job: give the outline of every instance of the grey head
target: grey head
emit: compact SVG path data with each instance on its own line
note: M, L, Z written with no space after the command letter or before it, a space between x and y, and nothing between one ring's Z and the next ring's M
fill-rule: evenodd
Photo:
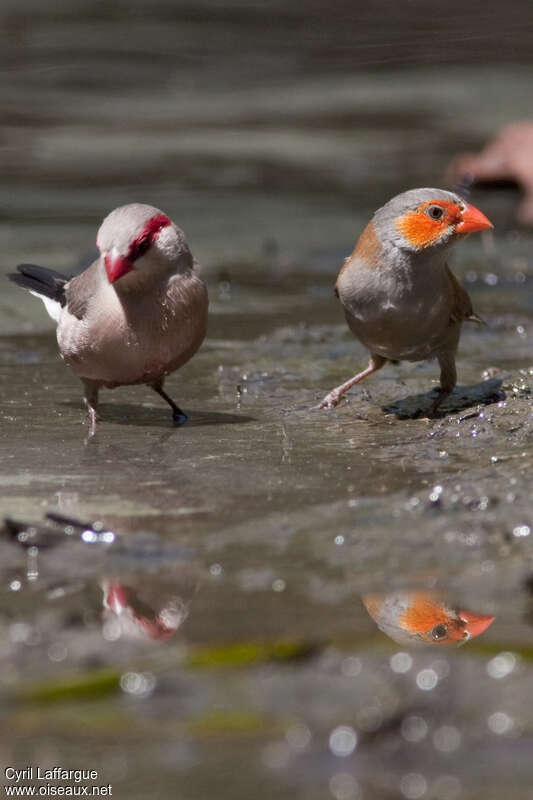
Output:
M414 253L436 248L440 248L453 243L456 224L460 221L462 212L467 204L460 196L452 192L436 188L416 188L397 195L375 212L373 220L378 237L385 249L396 248Z
M133 203L115 209L106 216L99 229L97 236L97 246L104 260L109 279L111 283L131 271L161 269L171 272L183 271L192 267L193 261L184 232L160 209L147 204Z

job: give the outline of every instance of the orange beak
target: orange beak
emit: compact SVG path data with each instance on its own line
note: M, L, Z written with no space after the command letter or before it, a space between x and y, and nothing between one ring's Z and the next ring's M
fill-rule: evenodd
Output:
M485 229L493 228L494 226L482 212L474 206L467 203L461 214L461 221L456 225L455 232L461 234L466 234Z
M495 618L494 616L477 614L467 611L458 611L458 615L465 624L464 629L469 635L469 637L474 637L479 635L482 633L491 625Z

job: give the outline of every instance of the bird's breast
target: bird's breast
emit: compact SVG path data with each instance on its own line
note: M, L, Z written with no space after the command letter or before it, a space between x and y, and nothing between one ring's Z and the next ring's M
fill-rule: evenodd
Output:
M192 273L153 292L139 296L132 294L121 298L111 286L105 288L97 302L91 303L84 318L80 320L65 311L58 327L58 340L62 356L80 377L100 381L109 386L153 381L183 365L196 351L205 337L207 322L207 293L202 280Z
M412 271L394 267L368 268L361 264L354 264L342 271L337 284L337 290L350 328L359 340L372 352L393 359L419 360L431 356L448 334L450 315L448 294L444 289L443 276L437 271L420 275Z

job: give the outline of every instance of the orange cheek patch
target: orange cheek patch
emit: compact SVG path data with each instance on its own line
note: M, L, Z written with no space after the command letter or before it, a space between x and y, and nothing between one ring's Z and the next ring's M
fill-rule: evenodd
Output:
M426 214L414 212L405 215L397 219L395 224L397 229L404 238L411 244L418 248L422 248L432 244L440 237L447 226L443 220L432 220Z
M397 219L395 224L398 231L409 243L418 248L426 247L436 242L448 227L459 221L461 212L455 203L439 201L438 203L430 202L424 203L414 212L409 213ZM444 209L445 213L441 220L432 220L425 212L430 205L438 205Z
M446 624L449 622L449 616L436 599L432 595L421 593L414 593L411 602L409 609L399 618L399 624L404 628L414 633L423 633L427 632L436 625L441 623Z

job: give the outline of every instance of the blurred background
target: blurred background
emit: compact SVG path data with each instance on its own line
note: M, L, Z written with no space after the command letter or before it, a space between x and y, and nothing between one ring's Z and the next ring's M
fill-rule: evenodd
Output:
M106 394L97 441L86 443L78 381L58 360L52 323L39 302L3 279L0 295L1 514L38 522L49 511L92 521L103 518L108 539L62 524L23 550L6 527L0 547L0 764L93 769L118 798L365 800L403 798L531 800L533 721L530 474L533 465L531 395L533 233L516 219L524 187L511 180L471 188L471 198L495 224L495 236L472 237L457 250L453 264L489 327L464 330L459 361L460 383L474 386L461 409L431 423L384 414L382 405L431 388L437 369L431 364L390 366L336 412L320 415L312 408L326 391L355 372L365 353L347 332L331 289L340 265L375 209L399 191L418 186L454 187L448 164L460 153L480 151L506 124L533 116L533 6L529 0L399 0L252 2L232 0L3 1L0 8L0 239L3 273L23 260L73 272L91 259L98 225L112 207L137 200L160 207L182 227L209 283L210 335L199 355L168 383L192 420L182 431L170 430L167 415L142 386ZM442 625L469 642L459 650L440 642ZM424 637L435 646L411 651Z

